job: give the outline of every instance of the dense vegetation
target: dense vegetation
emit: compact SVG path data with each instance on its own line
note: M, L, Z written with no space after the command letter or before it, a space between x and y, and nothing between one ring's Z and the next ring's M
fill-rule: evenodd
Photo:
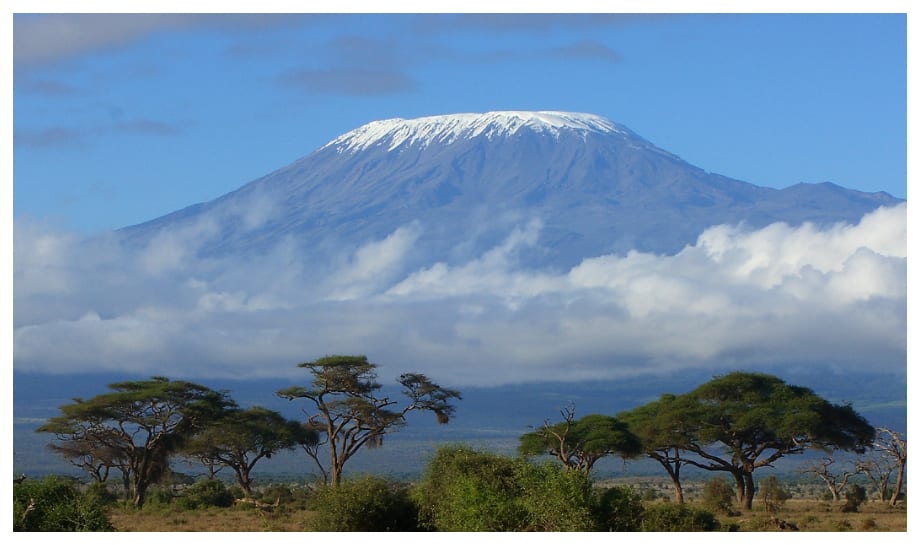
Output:
M375 475L348 478L343 473L345 462L360 449L376 447L385 435L403 426L408 411L432 411L440 423L447 423L461 395L418 374L405 374L398 378L408 403L400 408L393 399L378 396L375 367L362 356L333 356L300 365L312 374L312 386L281 389L278 396L308 401L307 422L298 424L262 407L241 408L226 394L200 385L163 378L111 385L111 392L63 406L39 431L53 433L58 440L50 446L91 478L88 486L56 478L18 480L14 487L14 529L21 530L99 531L113 529L110 518L133 512L198 512L213 509L252 510L265 520L282 514L310 513L292 527L264 529L347 531L704 531L744 529L730 518L756 509L768 513L779 530L793 527L778 517L791 495L773 474L756 486L752 473L783 457L817 448L826 453L825 463L808 466L802 473L828 484L830 505L838 512L857 512L867 499L866 489L852 481L855 474L871 485L890 509L903 499L906 439L889 429L879 434L848 405L832 405L810 391L765 374L733 373L717 378L681 396L666 394L656 401L615 416L595 414L576 419L573 405L562 410L563 421L543 425L521 436L517 458L458 445L441 446L430 459L418 483L400 483ZM604 456L649 457L664 467L675 492L670 502L625 486L603 486L590 475L595 462ZM323 480L298 486L256 486L250 473L257 462L283 450L299 448L321 469ZM730 477L709 479L694 505L686 505L680 468L687 465ZM208 478L194 482L172 472L170 462L177 457L203 464ZM851 449L861 454L849 471L831 472L832 452ZM235 483L216 478L221 468L231 468ZM119 484L109 483L109 474L121 476ZM321 446L327 451L328 464L322 462Z

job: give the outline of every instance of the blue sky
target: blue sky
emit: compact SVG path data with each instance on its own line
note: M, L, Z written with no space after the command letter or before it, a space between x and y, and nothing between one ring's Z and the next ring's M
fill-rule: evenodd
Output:
M906 16L902 14L630 15L161 15L41 15L15 15L13 43L14 218L35 218L63 229L91 233L138 223L223 194L307 154L342 133L375 119L498 110L563 110L595 113L626 125L647 139L704 169L761 185L783 187L800 182L831 182L848 187L906 197Z

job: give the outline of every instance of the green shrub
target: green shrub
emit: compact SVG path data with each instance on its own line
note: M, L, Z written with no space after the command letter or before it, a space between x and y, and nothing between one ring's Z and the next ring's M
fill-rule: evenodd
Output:
M43 531L51 532L74 531L110 531L114 530L106 515L104 506L91 496L84 495L79 492L73 480L55 476L49 476L39 481L27 480L13 486L13 531Z
M602 531L609 531L632 532L640 530L643 518L644 508L640 496L628 487L612 487L599 494L596 512L596 518Z
M605 527L600 521L600 502L590 480L580 473L564 469L556 464L533 465L526 460L477 451L460 445L440 448L430 462L422 482L413 492L420 511L420 525L425 529L443 531L592 531Z
M170 488L158 485L150 487L146 492L145 499L143 506L144 509L165 509L170 508L174 499L174 495Z
M229 490L223 481L216 479L207 479L196 482L181 495L177 498L176 503L180 508L188 510L201 509L211 507L229 507L233 505L235 499L232 492Z
M597 529L596 504L597 495L590 480L579 472L564 469L558 465L550 463L539 466L535 466L523 460L515 460L515 476L520 492L518 498L520 507L525 513L524 529L528 531L591 531Z
M517 480L515 459L488 453L478 452L464 446L449 446L438 449L428 465L422 482L414 492L420 511L420 524L426 529L444 531L512 531L523 530L526 525L526 513L516 498L522 493Z
M714 514L706 510L673 504L660 504L646 507L641 526L641 531L664 532L717 531L721 528Z
M109 506L114 504L120 499L105 483L93 482L85 489L84 496L89 500L103 506Z
M728 514L733 512L735 493L730 483L725 478L713 478L705 483L702 494L702 503L706 509L716 512L720 512Z
M371 532L394 531L414 531L417 527L417 510L405 487L375 476L366 476L361 478L345 480L336 487L322 485L314 493L311 500L311 507L318 513L309 523L311 529L315 531L337 532L344 531Z

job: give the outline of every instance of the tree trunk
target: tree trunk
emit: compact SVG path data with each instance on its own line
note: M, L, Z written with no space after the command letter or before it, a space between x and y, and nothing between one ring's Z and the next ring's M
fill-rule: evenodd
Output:
M238 482L244 494L244 497L248 498L252 496L251 484L251 480L248 472L244 469L235 469L236 473Z
M744 475L745 492L744 501L743 507L747 510L752 510L753 501L755 490L753 478L752 473L746 472Z
M903 483L904 472L905 468L905 463L901 462L898 467L898 471L894 489L891 496L889 503L892 507L896 505L898 496L900 495Z
M674 490L675 502L679 505L684 505L684 496L681 482L680 482L679 478L674 477L672 480Z
M738 473L732 472L732 475L735 481L736 493L736 498L738 505L743 507L745 504L745 500L746 496L745 491L745 482L742 474Z
M146 491L147 487L146 483L136 483L133 498L133 504L136 509L140 509L142 508L146 498Z

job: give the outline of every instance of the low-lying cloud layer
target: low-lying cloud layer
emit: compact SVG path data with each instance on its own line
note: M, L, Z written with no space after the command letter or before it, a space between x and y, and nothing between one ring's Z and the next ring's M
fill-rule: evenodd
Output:
M297 363L332 353L363 353L382 366L382 376L415 369L451 385L479 385L538 380L587 380L694 368L770 370L821 365L906 373L906 204L867 214L859 224L827 227L775 225L753 231L737 226L714 226L675 256L636 253L591 257L564 273L522 268L516 257L520 251L538 245L541 225L537 219L519 224L501 244L462 264L433 261L417 268L416 243L425 228L413 223L345 255L321 254L292 238L281 239L268 254L244 258L200 258L198 251L220 232L218 224L205 221L179 232L165 232L140 249L124 250L114 234L87 240L18 219L14 231L14 364L17 370L47 372L115 371L188 377L298 376Z

